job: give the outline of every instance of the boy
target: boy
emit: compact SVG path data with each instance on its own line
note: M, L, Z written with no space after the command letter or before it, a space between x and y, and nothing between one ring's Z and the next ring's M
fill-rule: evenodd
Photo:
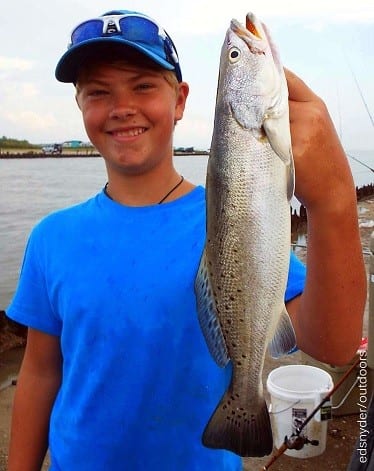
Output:
M220 370L211 359L198 325L193 285L205 237L205 191L182 178L174 169L172 159L172 137L175 124L182 118L189 89L182 76L177 54L170 37L147 16L129 11L114 11L78 25L72 34L72 44L56 67L57 80L75 83L77 100L88 135L105 160L109 180L104 190L87 202L50 215L34 228L28 243L18 288L7 315L29 326L28 342L15 396L8 471L39 470L49 444L52 470L241 470L241 459L226 450L211 450L201 446L201 434L230 377L230 368ZM290 95L290 115L297 176L296 194L308 210L308 272L305 280L304 267L292 256L286 296L287 307L295 327L299 347L322 361L343 364L352 358L361 337L362 313L366 295L365 275L358 232L355 193L349 167L323 103L292 72L287 72Z

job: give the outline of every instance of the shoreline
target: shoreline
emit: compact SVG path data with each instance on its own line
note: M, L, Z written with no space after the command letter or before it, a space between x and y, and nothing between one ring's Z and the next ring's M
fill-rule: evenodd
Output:
M68 158L98 158L102 156L99 153L93 150L87 151L83 150L81 151L74 151L57 154L48 153L32 152L6 153L0 153L0 159L42 159L49 158L53 159ZM206 151L192 151L188 152L180 151L174 151L173 154L175 156L208 156L210 152Z

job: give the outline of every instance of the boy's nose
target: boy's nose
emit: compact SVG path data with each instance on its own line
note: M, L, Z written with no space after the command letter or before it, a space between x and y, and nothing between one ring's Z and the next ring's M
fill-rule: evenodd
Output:
M130 99L123 97L113 100L112 107L110 111L109 117L112 119L125 119L136 114L136 108L134 104Z
M114 106L110 112L109 117L112 119L125 119L136 114L136 112L135 108L127 106L116 106L115 108Z

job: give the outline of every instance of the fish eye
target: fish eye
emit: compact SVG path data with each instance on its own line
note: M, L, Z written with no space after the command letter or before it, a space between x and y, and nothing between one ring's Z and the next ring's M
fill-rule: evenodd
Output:
M236 47L232 47L229 51L229 60L231 63L235 63L240 59L241 51Z

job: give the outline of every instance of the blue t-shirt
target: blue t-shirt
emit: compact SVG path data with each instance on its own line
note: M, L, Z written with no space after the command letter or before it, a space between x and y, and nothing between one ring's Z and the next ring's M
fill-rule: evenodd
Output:
M52 410L49 442L52 470L73 471L174 470L241 470L241 459L229 451L206 449L201 443L201 436L207 422L227 387L231 374L230 366L220 370L210 355L198 322L194 289L194 282L205 239L205 193L202 187L197 188L173 202L143 207L127 207L109 199L103 192L84 203L49 215L34 228L28 242L17 291L6 313L10 318L38 330L60 337L63 360L63 381ZM292 255L286 301L302 291L305 279L305 267Z

